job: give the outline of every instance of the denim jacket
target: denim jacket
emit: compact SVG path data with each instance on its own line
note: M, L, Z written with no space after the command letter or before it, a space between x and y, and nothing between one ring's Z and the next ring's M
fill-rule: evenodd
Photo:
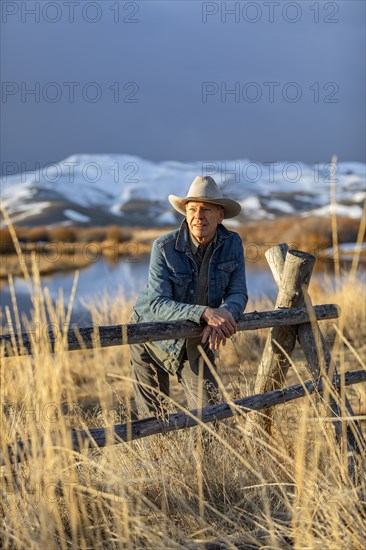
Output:
M200 325L202 314L206 307L195 303L198 287L198 270L191 251L189 239L189 229L185 219L180 228L157 239L153 245L150 262L148 284L139 296L134 307L134 313L131 320L137 322L163 321L174 320L190 320ZM228 230L220 223L217 228L216 242L211 257L208 270L208 305L213 308L224 307L237 319L243 312L248 301L242 240L238 234ZM174 374L179 370L179 359L185 340L181 339L170 339L156 342L160 349L167 354L167 359L164 363L165 369Z

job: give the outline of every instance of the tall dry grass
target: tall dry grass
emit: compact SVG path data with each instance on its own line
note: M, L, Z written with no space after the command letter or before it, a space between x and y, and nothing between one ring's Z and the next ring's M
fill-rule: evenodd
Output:
M72 451L68 433L71 427L92 427L112 424L128 418L131 410L131 386L120 379L128 374L128 356L122 348L68 353L66 343L61 341L56 354L51 354L46 341L34 342L33 356L2 359L1 373L3 446L19 439L32 439L32 459L12 467L8 462L2 469L2 512L1 545L5 548L187 548L192 541L220 537L232 546L238 540L260 546L310 548L362 548L365 538L365 477L362 469L356 482L348 476L343 457L336 443L328 421L319 414L311 400L304 400L296 410L296 418L281 414L276 420L280 428L272 437L265 436L249 442L246 432L244 417L238 416L221 424L203 447L198 436L199 428L151 438L100 450L91 450L76 454ZM250 365L260 353L264 335L256 335L257 342L234 342L240 368L236 373L223 352L220 361L229 398L235 397L246 388L249 393L253 378ZM96 322L105 324L128 319L129 310L120 302L105 297L103 302L91 307ZM47 294L38 287L32 326L45 322L45 313L61 326L67 321L67 313L52 305ZM361 321L363 313L355 291L352 311L343 310L355 321ZM365 400L359 395L358 415L366 416ZM350 367L362 368L355 357ZM356 346L361 358L365 350Z
M291 415L287 406L278 407L273 435L261 434L254 441L247 434L244 414L222 422L214 428L200 427L100 449L91 449L76 453L72 450L69 432L72 427L85 428L112 425L130 418L133 410L132 387L129 378L128 351L122 347L68 352L64 331L68 328L74 293L65 311L62 294L58 303L53 304L47 291L42 289L35 262L32 273L27 273L34 310L32 318L25 321L33 335L33 356L20 356L13 345L13 357L1 359L2 451L5 464L1 469L0 544L3 549L46 548L118 549L123 548L202 548L208 540L220 538L223 547L265 548L363 548L366 537L366 496L365 457L359 460L356 479L348 475L345 451L337 445L330 421L311 398L299 400ZM335 289L326 282L312 289L313 303L341 303L344 318L341 334L332 322L325 333L343 369L365 368L365 314L362 283L354 276L351 282ZM267 333L262 331L238 334L218 358L225 399L252 393L255 371ZM116 298L106 294L89 305L95 325L127 322L131 309L122 294ZM6 448L19 439L32 441L31 454L27 461L12 465L6 458ZM365 426L366 398L363 388L353 387L350 396L356 412ZM301 355L297 349L290 380L295 382L307 376ZM50 320L59 337L56 352L52 353L44 328ZM249 309L271 309L269 300L251 304ZM182 404L183 398L179 385L175 384L172 397ZM20 320L14 292L15 319ZM11 312L5 311L9 327Z

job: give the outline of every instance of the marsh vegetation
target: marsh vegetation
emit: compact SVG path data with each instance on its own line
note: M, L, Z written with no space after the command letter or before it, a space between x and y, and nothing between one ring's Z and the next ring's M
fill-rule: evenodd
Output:
M271 435L262 431L254 438L248 436L244 415L239 414L214 426L208 425L99 449L88 448L76 454L71 447L70 429L109 426L130 420L134 412L132 384L130 377L128 347L119 347L68 352L66 339L59 337L55 354L41 330L49 318L61 333L69 324L75 293L65 310L63 299L53 303L46 288L42 288L35 259L23 272L31 283L33 312L26 322L34 334L33 355L1 358L2 451L5 462L1 469L1 547L7 549L40 548L100 548L201 548L211 540L218 539L228 548L318 548L363 548L366 537L366 498L365 453L358 460L356 477L348 474L347 448L337 445L328 412L317 399L308 397L276 408ZM365 286L358 280L356 268L334 286L334 279L325 279L311 287L312 304L337 303L343 309L340 320L323 322L322 327L339 372L365 368L366 335ZM268 330L238 333L219 353L217 363L222 385L222 399L227 401L253 393L256 371ZM128 322L133 302L105 293L104 297L88 304L95 326ZM13 465L6 459L6 446L20 439L32 441L32 456L26 461ZM347 388L347 394L363 429L366 424L366 390L363 384ZM289 385L308 378L301 350L296 348L287 381ZM185 405L179 384L173 380L172 411ZM247 311L273 309L273 302L268 298L249 302ZM10 311L8 307L2 315L10 327ZM13 291L14 316L18 319L16 296Z

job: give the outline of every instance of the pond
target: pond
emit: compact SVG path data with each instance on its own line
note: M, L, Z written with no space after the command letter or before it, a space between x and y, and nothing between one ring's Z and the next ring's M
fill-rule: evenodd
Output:
M72 316L72 321L81 326L90 325L90 314L84 304L93 301L98 301L98 297L105 293L113 295L123 292L126 299L133 299L136 295L147 283L149 259L149 254L138 258L128 258L115 263L102 259L92 264L87 268L80 270ZM267 262L246 262L248 294L253 300L265 295L275 299L277 292L277 288ZM53 300L57 300L60 289L62 289L66 306L69 301L75 275L75 271L55 273L54 275L41 278L42 287L47 287ZM25 313L28 317L32 306L28 284L24 279L15 277L14 284L18 308L21 313ZM0 289L0 301L3 315L7 305L12 312L12 304L10 290L6 281L2 281ZM312 277L318 278L326 271L332 273L331 264L322 265Z
M106 292L111 295L123 292L126 299L133 299L136 295L147 283L149 260L149 254L138 258L127 258L128 261L122 261L115 263L102 259L92 264L87 268L80 270L73 310L72 320L82 326L90 323L89 313L84 304L88 302L97 300L98 296ZM254 263L247 263L247 279L248 291L252 297L258 297L266 294L272 296L276 294L276 286L268 266L260 266ZM63 290L65 305L69 301L75 275L74 271L64 272L41 278L42 287L47 287L53 300L58 298L60 289ZM28 315L32 306L28 284L24 279L15 277L14 284L18 307L20 311ZM6 305L12 308L10 289L6 281L2 281L0 292L0 300L3 313Z

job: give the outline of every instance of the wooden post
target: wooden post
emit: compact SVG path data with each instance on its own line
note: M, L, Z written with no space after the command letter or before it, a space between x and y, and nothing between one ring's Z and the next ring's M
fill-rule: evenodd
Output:
M305 306L303 290L308 287L315 260L314 256L301 251L289 251L287 245L278 245L266 252L266 256L276 281L279 286L279 291L275 306L276 309L299 307ZM297 326L288 326L273 327L269 333L262 357L258 370L255 386L255 393L264 393L283 386L289 366L287 355L291 357L296 341ZM276 342L282 347L285 353L277 346Z
M285 243L273 247L266 252L266 257L276 282L279 287L279 292L276 303L276 308L283 307L301 307L306 306L311 322L295 326L289 326L273 327L268 336L259 367L255 387L255 393L262 393L283 387L289 366L289 362L287 358L291 356L297 338L303 350L306 360L306 366L312 378L324 377L324 381L329 378L332 362L330 353L317 323L316 318L312 313L314 309L307 291L315 259L313 256L299 251L290 251ZM366 448L366 442L358 421L353 421L355 434L348 425L347 430L347 440L349 448L360 452L362 448ZM259 424L270 433L272 423L271 410L267 410L265 416L253 415L247 419L246 429L251 432ZM338 399L335 399L334 390L329 399L330 412L333 417L342 417ZM338 439L341 435L341 422L334 421L334 426ZM346 407L349 415L354 416L352 408L346 397ZM338 374L334 368L334 375ZM281 349L276 344L280 345Z
M300 251L290 251L285 243L271 248L265 254L275 279L279 287L279 291L275 306L276 309L282 308L301 307L305 305L303 290L308 288L309 283L316 257ZM258 369L254 392L260 394L283 387L289 366L288 356L290 357L295 346L297 330L296 326L284 326L280 327L273 327L269 333ZM266 416L255 415L248 417L247 426L248 431L253 431L255 426L259 423L269 432L272 424L270 411L266 411ZM277 342L281 347L276 346Z

